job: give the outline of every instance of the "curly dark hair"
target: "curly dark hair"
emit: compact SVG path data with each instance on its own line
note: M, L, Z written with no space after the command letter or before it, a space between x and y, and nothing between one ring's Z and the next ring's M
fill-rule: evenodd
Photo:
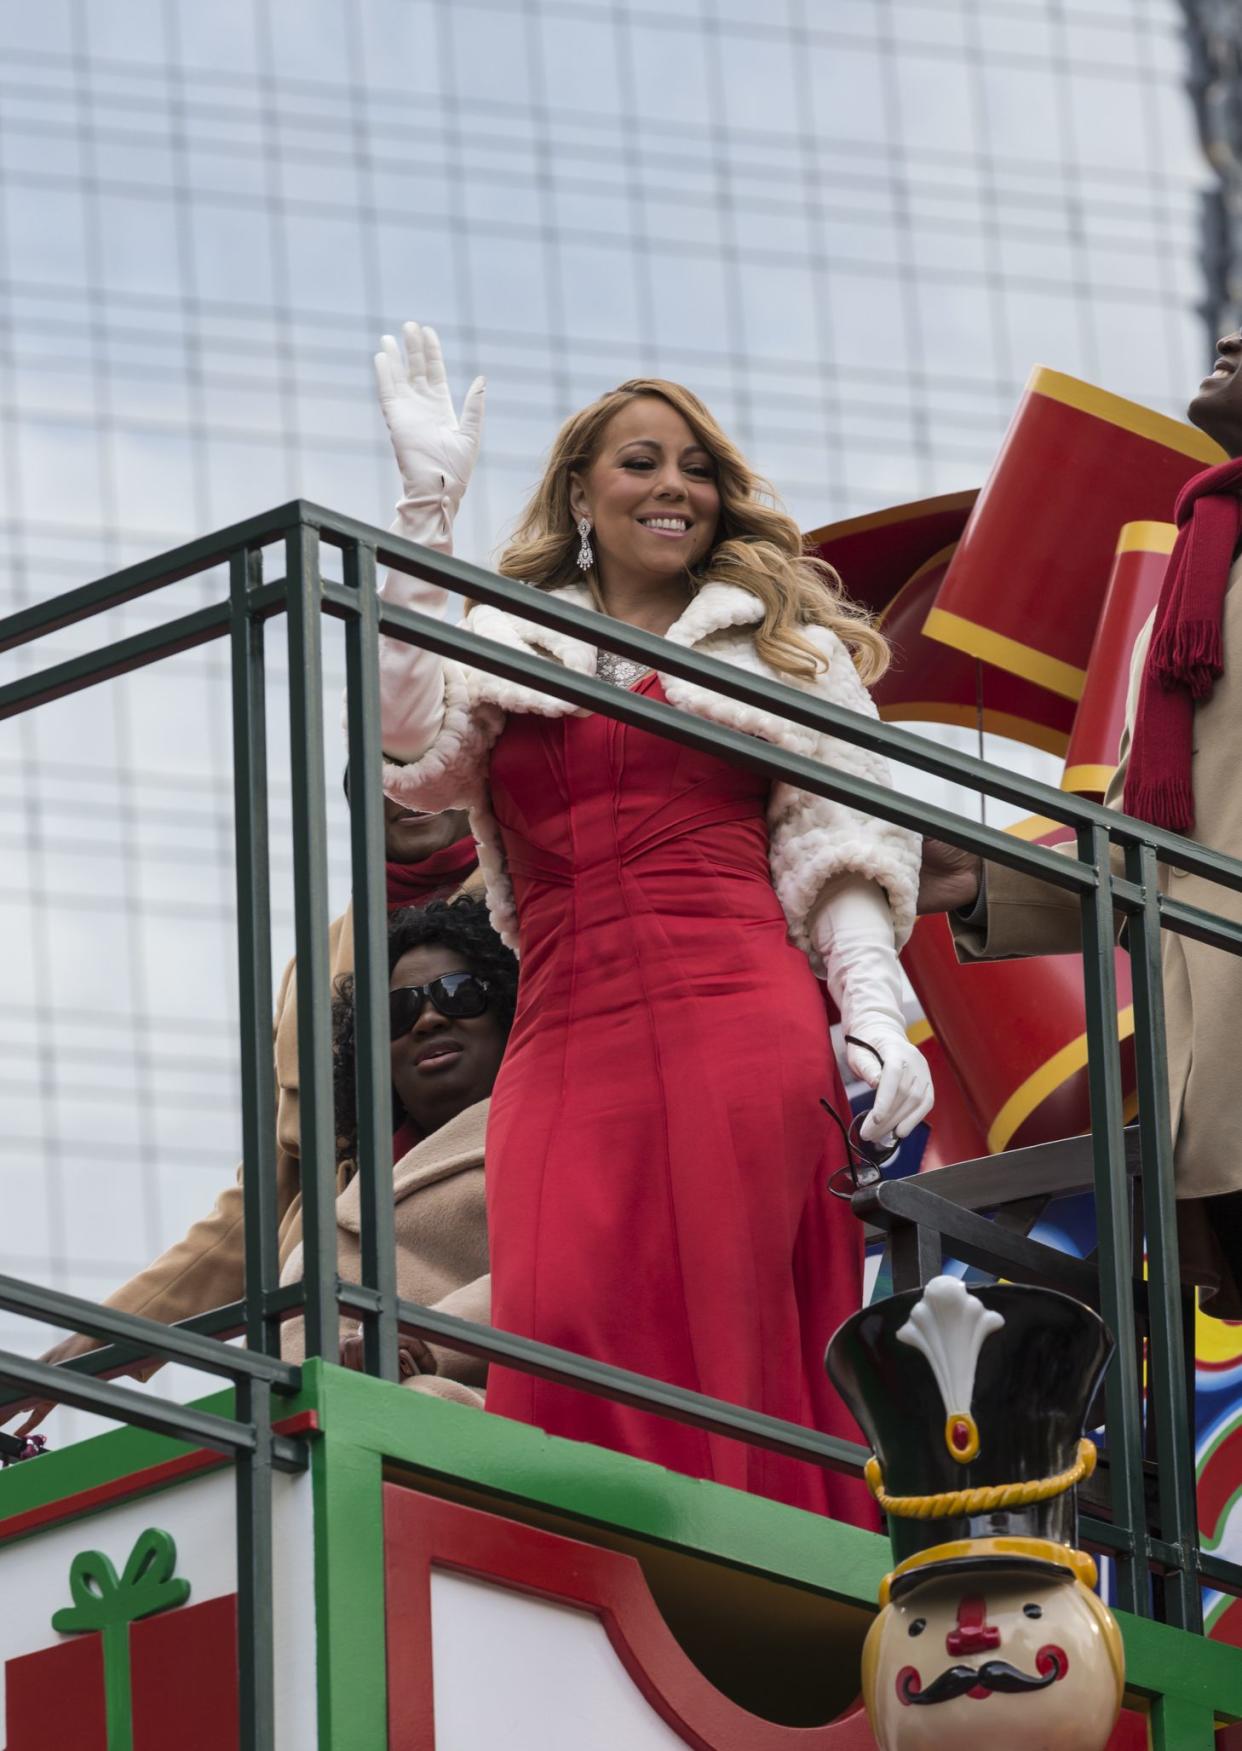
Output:
M484 901L464 894L448 901L436 900L420 908L406 907L389 915L387 944L389 975L404 955L413 948L430 945L441 946L462 957L470 971L488 982L493 1011L506 1038L515 1014L518 979L517 957L503 944L491 925ZM354 1162L357 1151L357 1093L355 1053L355 978L348 973L336 980L332 1013L335 1130L338 1163ZM394 1130L405 1115L394 1091L393 1098Z

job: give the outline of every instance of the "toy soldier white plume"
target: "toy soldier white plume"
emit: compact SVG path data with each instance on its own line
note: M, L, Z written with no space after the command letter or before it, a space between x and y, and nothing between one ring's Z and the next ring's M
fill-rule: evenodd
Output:
M931 1367L942 1397L946 1416L970 1416L978 1357L986 1338L1005 1324L1002 1314L986 1307L957 1278L943 1275L931 1279L905 1324L896 1333L897 1340L922 1352Z

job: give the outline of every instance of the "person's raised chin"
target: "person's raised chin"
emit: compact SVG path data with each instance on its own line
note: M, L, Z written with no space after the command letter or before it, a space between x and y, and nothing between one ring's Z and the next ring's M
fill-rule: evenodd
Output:
M1233 332L1217 342L1217 355L1212 372L1203 380L1188 407L1188 420L1220 444L1231 458L1242 456L1242 357L1242 332Z

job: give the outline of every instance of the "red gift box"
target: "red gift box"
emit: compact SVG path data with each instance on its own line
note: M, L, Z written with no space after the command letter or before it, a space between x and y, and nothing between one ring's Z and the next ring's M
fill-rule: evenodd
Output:
M132 1697L132 1751L232 1751L239 1745L236 1637L236 1594L171 1610L128 1625ZM109 1751L101 1634L88 1633L6 1663L6 1751Z

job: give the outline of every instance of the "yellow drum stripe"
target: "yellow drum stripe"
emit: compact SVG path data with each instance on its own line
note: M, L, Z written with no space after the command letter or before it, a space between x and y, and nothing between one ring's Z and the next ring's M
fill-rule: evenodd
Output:
M1087 1035L1085 1033L1068 1043L1021 1083L1000 1108L987 1133L989 1153L1001 1153L1026 1120L1045 1099L1087 1063L1088 1053ZM1118 1039L1123 1040L1132 1036L1134 1029L1134 1006L1128 1006L1118 1012Z
M1209 465L1227 460L1225 453L1212 439L1187 424L1072 377L1043 366L1035 366L1026 384L1027 390L1089 414L1118 427Z
M933 606L922 628L925 635L1017 674L1066 698L1077 702L1085 687L1086 671L1018 641L945 610Z
M1010 714L985 708L982 717L982 727L987 732L1034 747L1055 756L1064 756L1068 748L1069 736L1045 725ZM935 701L919 702L901 701L879 707L879 717L885 722L933 722L975 729L979 721L977 710L974 706Z
M1099 764L1076 764L1065 769L1061 781L1060 788L1068 792L1105 792L1116 770L1115 766Z
M1122 526L1115 551L1117 555L1132 551L1152 552L1166 555L1172 552L1178 531L1175 523L1153 521L1134 521Z

